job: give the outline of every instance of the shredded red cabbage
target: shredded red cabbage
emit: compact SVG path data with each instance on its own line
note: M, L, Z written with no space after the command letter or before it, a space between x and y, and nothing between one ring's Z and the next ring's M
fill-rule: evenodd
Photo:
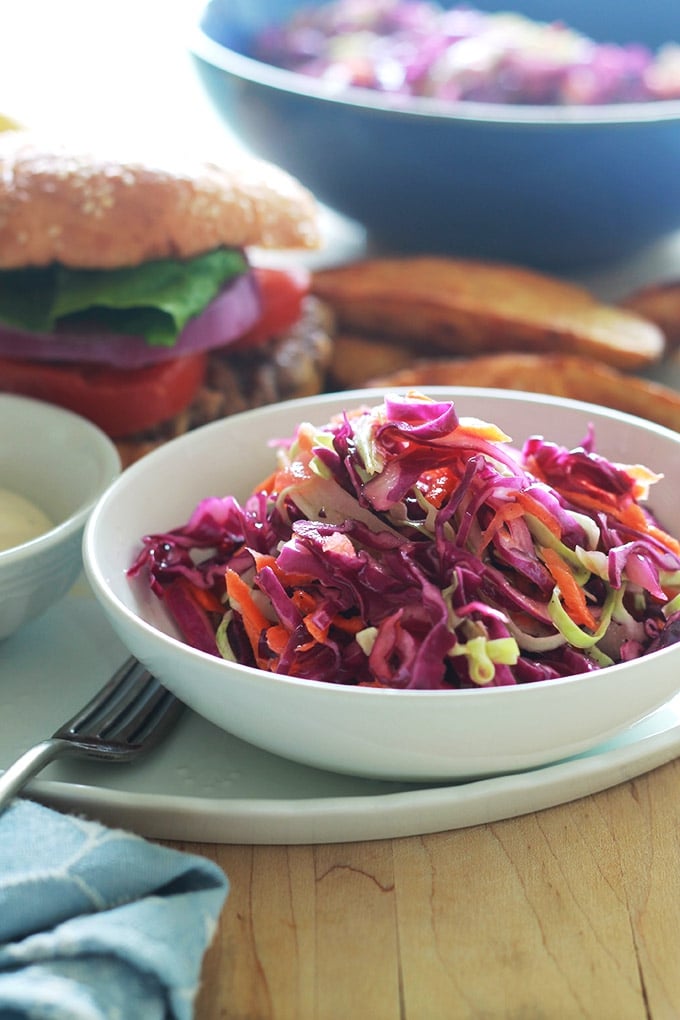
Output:
M339 416L319 429L305 423L279 449L275 473L242 504L232 496L204 498L185 524L166 533L146 536L128 576L146 579L177 624L186 641L206 652L282 674L340 684L427 690L520 684L585 673L643 655L680 639L680 543L664 531L644 504L651 484L661 478L642 466L616 464L596 452L592 429L574 450L532 435L519 449L494 425L458 416L453 402L439 402L414 394Z
M545 105L588 105L680 99L680 45L671 39L656 52L637 42L622 45L594 41L561 21L543 23L512 12L487 13L463 4L447 9L430 0L332 0L326 3L299 7L286 22L269 26L253 40L250 54L261 61L328 82L336 91L355 86L395 96L436 98L447 101Z

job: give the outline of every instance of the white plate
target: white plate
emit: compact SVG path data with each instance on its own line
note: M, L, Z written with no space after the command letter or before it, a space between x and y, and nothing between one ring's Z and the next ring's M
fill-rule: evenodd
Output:
M161 749L135 765L109 765L71 760L52 764L31 787L31 794L60 809L77 811L153 838L248 844L286 844L343 842L396 837L448 830L508 818L572 800L617 784L667 762L680 753L680 695L639 724L592 752L548 767L507 776L453 785L415 785L359 779L315 770L282 759L242 742L189 712ZM24 748L46 737L84 702L127 655L82 580L66 598L43 617L0 644L0 768L6 767Z

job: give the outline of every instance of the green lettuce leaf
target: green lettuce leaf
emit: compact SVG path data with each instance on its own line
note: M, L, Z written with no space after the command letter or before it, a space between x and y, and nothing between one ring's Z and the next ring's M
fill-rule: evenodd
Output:
M221 248L188 260L158 260L135 267L110 270L74 270L57 264L44 268L0 271L0 323L33 332L50 334L58 324L73 326L96 319L98 324L118 333L144 337L151 346L172 346L188 321L202 311L230 279L249 270L244 253L234 249Z

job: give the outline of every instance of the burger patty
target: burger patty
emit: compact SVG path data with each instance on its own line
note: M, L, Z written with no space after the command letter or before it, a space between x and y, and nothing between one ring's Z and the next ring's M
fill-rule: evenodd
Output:
M124 467L162 444L193 429L233 414L285 400L314 395L323 391L332 358L334 321L328 304L309 294L303 301L302 314L297 323L283 334L273 337L265 343L239 350L230 347L218 348L209 353L205 380L191 405L179 415L147 432L116 441Z
M332 354L332 315L328 306L310 295L304 300L301 318L288 332L254 348L231 353L228 348L219 349L209 357L206 382L190 411L190 428L227 415L288 399L313 395L323 390Z

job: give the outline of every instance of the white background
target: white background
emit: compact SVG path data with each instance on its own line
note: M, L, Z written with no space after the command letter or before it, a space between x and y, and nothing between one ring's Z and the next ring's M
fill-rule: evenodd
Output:
M0 112L14 117L28 127L88 129L92 134L158 136L182 145L193 144L211 155L222 151L233 142L202 90L187 47L191 29L199 15L201 4L193 0L118 0L112 3L101 0L0 0Z

